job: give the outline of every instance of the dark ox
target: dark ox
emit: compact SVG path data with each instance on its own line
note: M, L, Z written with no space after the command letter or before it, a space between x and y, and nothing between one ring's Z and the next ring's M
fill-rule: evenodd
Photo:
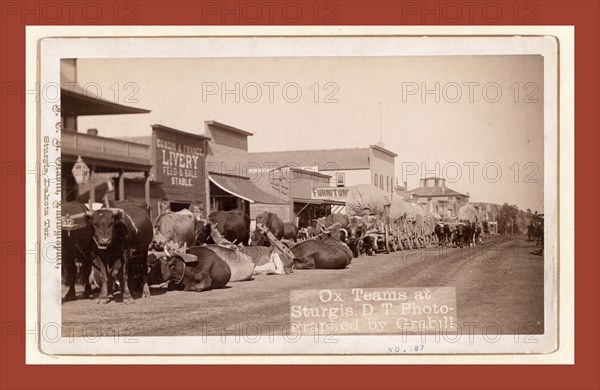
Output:
M292 222L285 222L283 223L284 227L284 231L283 238L285 239L292 240L297 243L298 233L298 227Z
M108 293L108 286L114 284L108 280L118 276L121 282L120 284L124 303L134 303L129 286L137 277L141 277L142 297L149 297L150 294L146 279L147 273L147 260L148 248L152 240L153 232L152 225L149 215L147 206L144 202L128 201L117 202L109 201L110 209L102 209L86 212L86 219L93 232L94 248L93 252L101 261L100 269L102 285L98 303L105 303L109 302Z
M92 294L92 290L89 281L92 266L93 232L91 227L84 223L83 224L72 228L63 228L61 236L61 251L62 257L61 265L65 283L69 287L68 291L62 301L70 301L76 299L75 283L77 278L77 270L76 259L81 265L81 274L85 286L83 296L85 298ZM68 202L61 205L61 214L64 218L68 214L74 221L84 220L87 209L85 205L77 202Z
M187 265L183 258L176 254L170 257L163 256L156 261L149 272L148 277L150 284L160 284L171 280L176 289L183 289L190 292L198 292L225 287L230 280L231 276L231 271L230 266L211 249L207 247L193 247L188 249L187 253L195 255L198 259L195 265Z
M268 212L264 212L258 215L256 219L256 223L259 224L259 223L268 228L270 232L274 235L276 239L281 240L284 234L284 226L283 222L276 214ZM270 241L266 237L261 230L257 228L254 232L252 236L252 246L270 246Z
M308 240L300 243L291 249L294 255L294 267L297 269L344 269L349 265L352 259L353 255L352 251L343 243L332 238L328 238L321 240Z
M444 238L446 243L451 243L452 239L453 232L451 227L449 223L445 223L443 228Z
M363 225L356 223L350 223L347 228L348 236L347 238L348 246L352 252L354 257L358 257L364 236L365 228Z
M239 209L226 211L213 211L208 217L208 221L204 226L200 226L196 244L199 245L206 243L213 244L215 243L211 236L211 229L216 228L222 237L231 242L237 244L241 243L247 246L250 235L250 217Z
M437 223L434 228L434 232L438 239L438 246L446 246L447 242L446 241L446 236L444 231L446 226L442 223Z

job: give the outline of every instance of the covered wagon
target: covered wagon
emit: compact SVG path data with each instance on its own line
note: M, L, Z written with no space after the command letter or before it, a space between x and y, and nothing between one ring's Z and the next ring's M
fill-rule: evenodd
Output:
M378 251L384 251L389 254L390 249L394 250L390 233L390 214L391 200L390 195L373 185L367 184L361 184L350 187L346 200L346 212L350 220L362 219L367 226L367 235L373 238Z

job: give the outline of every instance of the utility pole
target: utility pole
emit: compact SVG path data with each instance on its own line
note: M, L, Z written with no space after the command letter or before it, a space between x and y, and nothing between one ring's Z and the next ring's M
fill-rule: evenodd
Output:
M381 100L379 106L380 110L379 110L380 112L380 143L382 143L382 105Z

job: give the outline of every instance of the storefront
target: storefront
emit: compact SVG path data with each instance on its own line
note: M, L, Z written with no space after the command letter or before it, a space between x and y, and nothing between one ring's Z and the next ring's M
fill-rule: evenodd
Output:
M77 131L77 117L82 116L114 115L150 113L149 110L125 106L101 99L90 97L78 88L61 89L61 173L62 201L100 202L108 192L111 199L125 199L127 195L126 178L131 177L137 177L142 189L140 197L148 202L150 198L150 172L152 165L149 146L117 139L99 136L98 129L92 128L83 133ZM73 169L76 164L85 166L88 170L88 180L79 184L75 180Z
M254 134L216 121L205 121L205 133L210 140L207 143L206 163L208 176L207 196L210 200L208 207L211 211L220 210L243 209L253 220L259 214L265 211L273 212L279 215L283 220L289 220L290 212L290 205L289 201L268 192L259 187L248 169L250 165L248 157L248 137Z
M162 125L156 124L152 126L152 135L150 147L153 164L152 173L153 180L160 186L163 198L159 200L160 204L157 208L166 209L173 211L178 211L182 209L191 209L195 207L204 215L206 215L206 196L207 180L205 167L206 153L206 142L210 139L203 135L188 133Z

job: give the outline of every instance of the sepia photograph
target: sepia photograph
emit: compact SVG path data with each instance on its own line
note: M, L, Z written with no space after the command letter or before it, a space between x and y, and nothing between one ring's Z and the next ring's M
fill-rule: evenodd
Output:
M56 354L289 354L548 353L557 349L557 123L557 47L550 37L356 38L228 38L207 40L178 38L45 39L41 50L42 84L56 100L42 103L41 159L52 162L41 169L55 172L55 180L41 183L42 235L45 242L56 242L54 261L42 261L40 278L42 331L56 336L42 348Z

